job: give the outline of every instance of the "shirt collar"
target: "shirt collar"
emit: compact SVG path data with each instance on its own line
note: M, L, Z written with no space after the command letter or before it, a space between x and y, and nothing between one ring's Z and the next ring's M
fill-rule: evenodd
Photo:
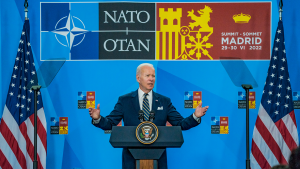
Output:
M139 88L138 91L138 96L139 98L143 97L145 93ZM148 93L148 97L150 97L151 98L153 93L152 90Z

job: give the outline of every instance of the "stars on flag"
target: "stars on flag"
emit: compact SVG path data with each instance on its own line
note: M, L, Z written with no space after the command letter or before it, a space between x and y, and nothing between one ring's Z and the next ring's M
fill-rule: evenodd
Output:
M268 73L268 77L266 81L270 85L265 84L264 90L263 90L263 95L264 99L261 100L263 101L267 104L264 106L269 112L271 116L271 114L275 115L279 115L282 114L279 110L280 105L286 109L290 109L289 108L288 100L290 100L291 94L289 93L291 90L290 84L285 83L285 78L289 83L290 79L286 73L287 69L286 68L286 64L285 48L281 46L283 39L282 39L278 36L279 37L276 36L274 46L274 50L272 54L272 59L270 65L270 67L273 69L269 69ZM276 32L280 35L281 31L279 28ZM280 96L284 96L284 100L280 99L279 101L279 98L283 98ZM278 86L274 88L273 86ZM264 91L268 91L267 93L265 92ZM277 57L279 56L280 58ZM272 94L274 93L275 95ZM274 103L276 104L271 104Z
M281 32L282 31L278 29L277 33L280 34Z

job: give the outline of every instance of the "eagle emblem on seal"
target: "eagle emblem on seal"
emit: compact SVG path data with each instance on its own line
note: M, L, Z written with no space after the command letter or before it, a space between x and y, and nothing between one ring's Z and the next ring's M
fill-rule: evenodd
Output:
M153 128L150 126L146 126L142 127L142 133L144 137L142 137L146 139L144 140L148 140L152 138L152 132Z

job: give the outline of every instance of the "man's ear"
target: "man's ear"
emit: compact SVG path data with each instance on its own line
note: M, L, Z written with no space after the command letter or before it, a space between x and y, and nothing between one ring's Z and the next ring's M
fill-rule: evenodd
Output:
M140 79L139 75L136 75L136 79L138 83L140 83Z

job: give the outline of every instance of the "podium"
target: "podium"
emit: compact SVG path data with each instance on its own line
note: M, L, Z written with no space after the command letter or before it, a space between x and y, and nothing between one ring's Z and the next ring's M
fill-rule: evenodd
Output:
M159 134L157 139L154 143L150 144L141 144L136 137L136 126L113 126L110 141L111 145L115 148L127 148L130 152L136 161L136 169L157 169L158 167L157 161L162 155L166 148L180 148L184 142L182 134L181 126L157 126Z

